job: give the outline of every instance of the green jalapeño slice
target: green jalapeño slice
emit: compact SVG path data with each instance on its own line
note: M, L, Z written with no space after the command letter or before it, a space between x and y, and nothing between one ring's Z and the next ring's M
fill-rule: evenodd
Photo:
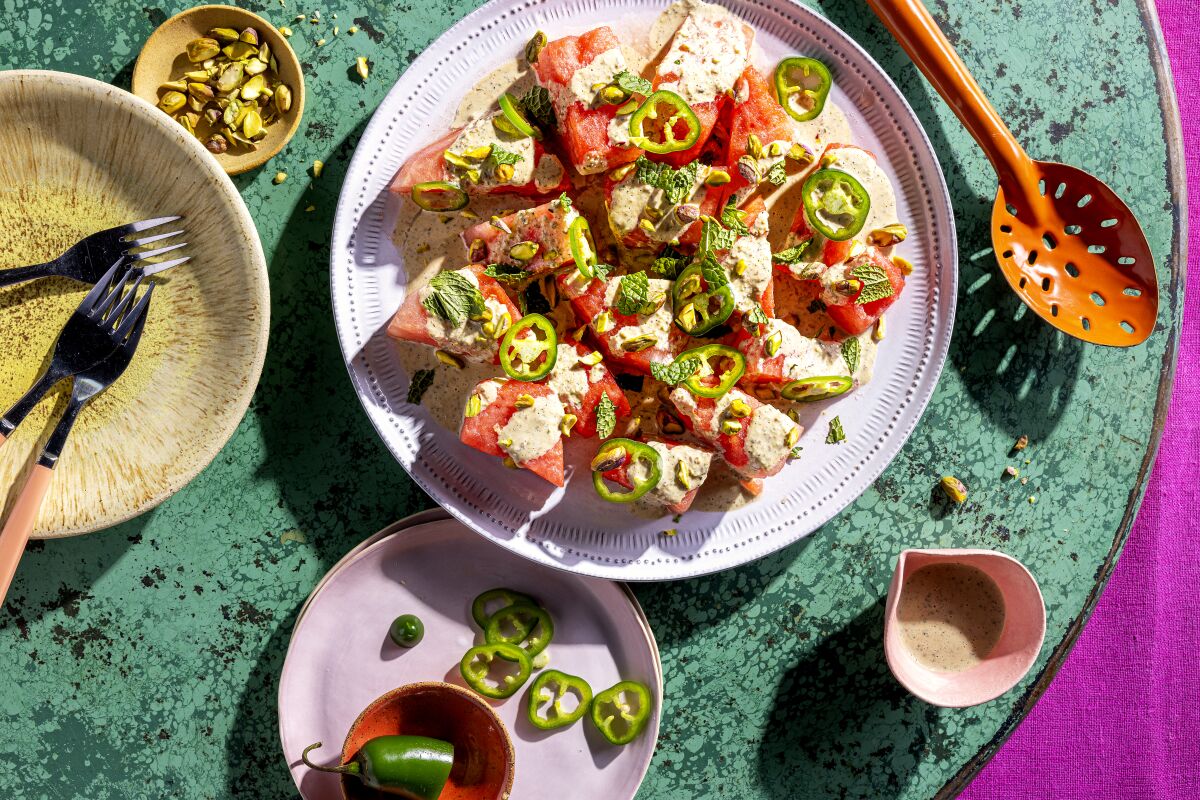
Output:
M707 398L718 398L724 395L734 386L745 370L745 359L742 353L732 347L721 344L709 344L683 352L676 359L680 361L695 357L700 363L700 369L682 383L694 395Z
M844 241L850 239L864 227L871 205L869 195L858 180L844 171L829 168L818 170L805 180L802 187L802 199L807 218L814 230L832 241Z
M581 274L588 278L595 278L594 268L598 261L597 251L586 219L581 216L571 223L568 230L570 249L576 267Z
M549 374L553 368L557 357L557 335L553 325L545 316L536 313L526 315L511 326L502 339L499 354L501 366L509 377L526 382L537 381Z
M466 193L459 187L451 183L443 181L431 181L414 185L411 191L411 196L414 202L421 208L428 211L441 212L449 212L463 209L468 205L469 199Z
M497 118L495 124L509 134L534 138L538 140L542 139L542 134L524 115L518 105L510 95L504 93L499 100L499 106L502 112L502 116Z
M688 104L678 95L671 91L661 90L651 94L633 114L630 119L631 142L635 146L655 154L666 154L686 150L694 145L699 138L700 130L699 120Z
M815 59L806 57L790 57L780 62L774 74L775 89L779 103L790 116L798 121L809 121L820 115L826 103L832 84L832 77L827 67L821 62Z
M782 388L781 395L786 399L798 402L814 402L843 394L851 388L853 381L852 376L818 376L799 380L791 381Z
M592 461L594 487L598 495L606 501L618 503L630 503L640 498L657 486L662 476L662 468L660 454L647 444L624 438L616 438L606 441ZM625 474L630 486L628 491L610 490L603 473L626 466Z

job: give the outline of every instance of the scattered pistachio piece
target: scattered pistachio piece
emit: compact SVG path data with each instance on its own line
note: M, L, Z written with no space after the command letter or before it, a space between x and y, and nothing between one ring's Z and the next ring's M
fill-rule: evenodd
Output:
M670 537L675 537L678 533L677 529L673 528L663 530L663 536Z
M658 340L656 335L652 334L645 334L628 339L621 343L622 350L629 352L640 352L650 348L656 345Z
M321 47L325 45L327 40L323 38L319 38L315 43L316 47Z
M751 415L752 411L748 403L739 398L735 398L729 407L729 411L732 416L736 418L744 418Z
M967 488L963 482L957 478L952 476L946 476L941 479L940 485L943 491L950 500L957 504L961 504L965 502L967 495Z
M473 394L468 399L464 413L466 418L472 418L478 415L482 409L482 400L479 394Z
M515 406L519 409L524 409L532 407L536 401L531 394L520 394L515 401Z
M1028 435L1021 435L1014 444L1012 449L1015 451L1019 451L1023 450L1028 446L1029 440Z
M273 179L273 183L277 185L281 184L286 181L288 177L287 173L281 171L276 173Z
M894 245L903 241L907 238L908 233L907 228L904 224L898 222L883 226L882 228L872 230L867 237L867 243L877 247L886 247Z
M545 33L539 30L534 35L525 46L524 53L527 63L532 64L536 63L541 51L547 43L547 37Z
M356 60L356 71L360 78L364 81L368 80L369 76L369 63L367 57L363 56L359 56Z
M324 167L324 162L320 160L314 160L312 169L312 173L314 178L318 178L322 175Z
M1031 504L1035 504L1037 501L1037 495L1030 495L1027 501Z
M759 159L763 157L763 146L759 137L756 134L752 133L747 136L747 151L750 156L755 159Z
M891 258L896 265L901 271L904 275L911 275L914 270L912 263L907 259L902 256L895 255Z
M823 168L827 168L836 163L838 159L836 154L832 153L827 153L820 159L820 166Z
M570 432L578 421L578 416L567 412L563 417L560 423L560 430L563 435L564 436L569 438Z
M280 34L286 38L292 37L293 33L291 28L286 26L282 26L278 29Z
M885 318L881 315L875 325L872 334L873 341L880 342L885 338Z
M526 262L530 261L536 256L540 249L540 244L530 241L523 241L509 248L508 255L515 260L522 262Z
M684 489L689 490L692 488L691 476L686 462L681 460L676 464L675 477L677 481Z
M729 173L722 169L715 169L710 169L705 181L706 185L712 187L726 184L731 181L731 177Z
M357 26L351 26L351 27L347 29L347 33L350 35L357 34L358 30Z
M445 365L460 369L464 368L464 363L459 357L444 350L435 350L435 356L438 361Z
M782 343L782 331L776 331L766 338L764 348L768 357L773 357L778 354Z
M721 429L723 434L728 435L734 435L741 431L743 426L741 422L731 419L727 419L722 422Z
M789 431L785 438L785 445L790 448L794 448L800 438L801 432L799 427L792 427Z
M1013 478L1019 477L1019 469L1011 465L1005 467L1005 474Z
M216 56L222 51L220 45L216 40L205 37L194 40L186 46L186 53L189 60L193 63L200 63Z

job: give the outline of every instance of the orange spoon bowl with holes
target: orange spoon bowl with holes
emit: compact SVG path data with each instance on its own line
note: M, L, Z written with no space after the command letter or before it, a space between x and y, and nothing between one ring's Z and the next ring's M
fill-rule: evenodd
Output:
M1000 187L994 204L991 227L993 248L1003 274L1016 294L1044 320L1071 336L1096 344L1125 347L1142 343L1154 329L1159 299L1154 261L1142 229L1127 205L1100 179L1074 166L1031 159L998 115L920 0L868 0L872 8L986 153L998 174Z

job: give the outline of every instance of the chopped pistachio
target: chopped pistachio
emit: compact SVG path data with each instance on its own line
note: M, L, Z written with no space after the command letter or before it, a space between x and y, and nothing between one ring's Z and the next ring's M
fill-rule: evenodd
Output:
M776 331L766 338L764 348L768 357L773 357L778 354L782 343L782 331Z
M627 450L623 447L619 445L598 453L592 460L590 465L593 472L606 472L620 466L625 460L627 456Z
M280 171L282 172L277 172L273 178L273 183L277 185L281 184L286 181L288 177L287 173Z
M532 241L523 241L509 248L508 255L515 260L522 262L526 262L530 261L536 256L540 249L540 245Z
M593 328L597 334L602 334L611 329L613 322L610 312L604 311L593 320Z
M813 155L802 145L793 143L786 157L801 164L809 164L813 159Z
M643 231L647 233L652 233L655 231L655 227L652 221L648 219L641 219L638 224L638 227Z
M628 97L624 90L616 86L608 85L601 89L599 93L602 101L610 105L617 105L623 103Z
M1028 435L1021 435L1017 440L1012 449L1015 451L1019 451L1023 450L1028 446L1029 440Z
M738 397L732 401L729 407L729 413L736 418L744 418L751 415L752 410L748 403Z
M280 34L286 38L290 37L294 34L291 28L286 26L282 26L278 29Z
M686 462L681 460L677 462L675 473L675 477L677 481L684 489L688 490L692 489L691 475Z
M504 312L496 323L495 339L498 339L504 336L504 335L512 324L512 320L511 316L508 312Z
M777 141L773 141L768 146L766 151L768 156L775 158L783 155L784 154L782 142Z
M168 91L159 101L159 108L165 112L172 115L179 111L186 105L187 99L185 95L178 91Z
M913 274L914 268L911 262L902 256L894 255L892 259L896 266L900 268L901 272L905 275Z
M677 529L673 528L663 530L663 536L670 537L675 537L678 533Z
M305 212L308 213L314 212L316 210L316 206L310 204L305 208Z
M837 155L833 153L828 153L823 155L820 161L820 166L823 168L828 168L838 161Z
M622 350L629 352L640 352L655 346L658 341L657 336L653 334L645 334L628 339L621 343Z
M464 363L458 356L443 350L436 350L435 355L438 361L445 365L460 369L464 368Z
M943 491L950 500L957 504L961 504L965 502L967 495L967 488L963 482L955 477L951 476L946 476L941 479L940 484Z
M882 315L876 322L872 334L873 341L878 342L882 341L885 337L885 318Z
M351 27L347 29L347 33L351 35L355 34L359 31L358 30L357 26L351 26Z
M738 171L742 178L752 185L756 185L762 181L762 171L757 159L749 155L744 155L738 159L736 166Z
M799 427L792 427L789 431L785 438L785 445L789 448L794 448L800 438L801 432Z
M319 160L314 160L312 170L313 177L317 178L321 177L325 165L323 161Z
M369 76L369 63L367 57L363 56L359 56L356 60L356 71L360 78L364 81L368 80Z
M532 407L536 401L531 394L519 394L514 403L518 409L524 409Z
M603 359L602 354L598 351L592 351L579 358L580 363L582 363L588 366L593 366L600 363Z
M220 45L216 40L205 37L191 41L186 47L187 58L193 63L201 63L218 55L221 51Z
M887 247L896 244L905 240L908 234L907 227L903 224L898 222L883 226L882 228L872 230L867 237L867 243L877 247Z
M740 276L744 275L748 268L747 262L743 259L739 258L734 265L734 271L735 275Z
M511 181L515 174L515 169L513 165L509 164L500 164L495 169L495 175L499 182L503 183L507 183Z
M321 47L325 45L326 43L326 39L324 38L319 38L315 43L317 47Z
M545 33L539 30L534 35L525 46L524 53L527 63L534 64L537 62L540 53L547 43L547 37Z
M506 468L513 469L518 469L519 466L514 459L510 456L505 456L503 460L503 464ZM511 440L509 440L510 444L511 446Z
M727 419L722 422L721 429L722 433L726 435L734 435L742 430L742 423L732 419Z
M482 400L480 395L472 393L467 402L464 414L466 418L472 418L478 415L482 409Z
M586 326L580 326L569 333L570 338L577 342L581 341L586 331ZM592 362L588 362L591 364L598 363L602 358L598 353L588 354L596 356L596 360ZM589 356L585 356L586 359Z
M707 177L705 179L705 185L712 187L726 184L731 181L731 177L729 173L722 169L713 168L709 170Z
M560 423L560 430L562 435L569 438L571 431L578 421L578 416L567 412L563 417Z
M222 43L230 43L239 40L240 35L238 31L230 28L215 28L208 31L207 37Z
M1030 495L1027 501L1031 504L1035 504L1037 501L1037 496L1035 495Z
M747 151L749 155L755 159L759 159L763 157L763 146L759 137L756 134L752 133L747 136Z
M615 182L619 182L634 168L635 164L631 163L620 166L609 173L609 178Z

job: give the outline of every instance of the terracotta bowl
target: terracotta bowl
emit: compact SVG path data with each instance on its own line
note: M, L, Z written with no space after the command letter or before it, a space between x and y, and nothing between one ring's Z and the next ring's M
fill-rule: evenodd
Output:
M1045 606L1037 582L1026 567L1010 556L990 550L941 549L937 550L906 550L900 554L889 590L886 608L884 635L885 652L889 667L898 681L915 696L933 705L945 707L965 707L990 701L1015 686L1035 663L1042 646L1046 629ZM979 569L995 582L1002 594L1005 610L1004 627L996 644L981 663L963 671L947 672L933 670L920 663L904 644L897 618L900 598L909 575L926 566L939 563L963 564Z
M460 787L461 796L479 800L502 800L509 797L515 777L515 753L510 737L504 725L487 701L466 689L443 682L419 682L397 688L375 700L359 716L351 726L342 750L342 763L346 763L368 740L381 735L420 735L451 742L455 749L455 762L450 775L450 784ZM362 800L381 797L377 791L366 787L356 778L342 777L342 789L345 800Z
M194 68L185 55L186 45L216 27L232 28L239 31L254 27L270 45L278 66L280 79L291 88L293 95L292 108L267 128L267 133L255 149L231 147L226 153L214 156L229 175L237 175L261 166L281 151L299 128L305 105L305 86L300 62L287 40L270 22L255 14L237 7L221 5L206 5L189 9L173 16L156 29L146 41L135 65L132 81L133 93L155 105L159 102L161 84L180 78L184 72Z

